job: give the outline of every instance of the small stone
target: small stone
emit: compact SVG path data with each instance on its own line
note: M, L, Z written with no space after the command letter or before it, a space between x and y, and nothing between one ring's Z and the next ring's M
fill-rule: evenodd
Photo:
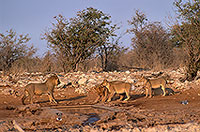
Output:
M78 84L82 85L86 83L87 81L87 79L85 78L83 78L79 80L78 83Z

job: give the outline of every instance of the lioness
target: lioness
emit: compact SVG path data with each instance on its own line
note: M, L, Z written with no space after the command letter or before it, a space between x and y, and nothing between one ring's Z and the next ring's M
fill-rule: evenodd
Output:
M146 96L145 96L147 99L148 95L151 99L152 95L152 88L157 88L161 87L161 88L163 92L163 96L167 95L166 94L166 89L165 89L167 82L165 78L163 77L153 79L149 79L143 76L142 76L139 81L140 82L142 81L144 84L145 89L146 87Z
M126 101L130 99L130 92L134 85L132 85L132 84L120 81L115 81L109 82L105 79L102 83L101 85L107 87L110 94L110 95L107 101L110 102L112 98L115 94L115 93L122 94L122 93L126 93L127 98L124 100ZM122 100L123 99L123 95L122 97L121 95L119 100Z
M97 100L96 98L95 103L99 102L97 101L105 102L107 98L108 94L108 89L105 87L99 84L100 85L96 85L94 88L98 95Z
M27 97L31 98L30 99L30 103L33 104L33 96L36 95L40 95L48 93L47 94L49 98L51 104L52 102L56 103L57 103L57 102L54 97L53 94L55 86L59 85L60 84L59 77L58 79L57 75L54 75L50 77L43 83L31 83L26 86L25 87L24 94L22 98L22 104L26 105L25 104L24 102Z

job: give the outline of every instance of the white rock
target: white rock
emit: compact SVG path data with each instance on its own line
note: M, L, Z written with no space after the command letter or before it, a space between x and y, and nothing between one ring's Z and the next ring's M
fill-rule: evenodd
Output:
M91 78L87 81L90 83L96 83L96 80L92 78Z
M59 77L59 79L62 85L63 84L68 84L70 81L67 79L69 78Z
M44 83L40 80L31 80L33 81L29 81L28 84L33 83Z
M130 79L130 78L125 81L129 83L134 83L134 79Z
M79 85L82 85L86 83L87 81L87 79L85 78L81 78L78 82Z

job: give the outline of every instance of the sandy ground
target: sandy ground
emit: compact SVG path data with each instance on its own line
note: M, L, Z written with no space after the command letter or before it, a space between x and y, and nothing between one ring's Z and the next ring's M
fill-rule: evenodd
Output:
M34 97L35 105L22 105L20 98L12 95L6 95L0 94L0 131L17 131L17 127L13 124L14 119L18 125L25 131L200 131L200 95L199 97L200 90L199 86L191 86L189 90L178 93L174 95L169 95L164 97L160 95L155 96L152 98L144 98L143 94L133 92L130 100L126 102L122 101L117 101L117 96L110 102L94 104L94 100L97 98L97 94L92 89L89 93L80 95L80 94L74 92L74 89L69 87L58 90L55 91L55 97L59 104L55 105L49 103L47 95L38 96ZM61 90L64 93L62 97L57 93ZM62 115L57 114L62 112Z

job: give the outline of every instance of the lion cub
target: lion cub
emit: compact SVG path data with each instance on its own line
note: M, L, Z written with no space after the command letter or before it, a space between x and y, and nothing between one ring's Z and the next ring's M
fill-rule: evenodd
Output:
M126 93L127 98L124 100L126 101L130 99L130 92L133 87L133 86L132 84L120 81L115 81L109 82L106 80L104 80L101 85L106 87L108 90L110 94L110 95L107 101L110 102L113 96L117 93L119 94ZM123 99L123 95L122 97L121 95L119 100L122 100Z
M59 77L58 79L57 75L54 75L50 77L45 81L47 82L41 83L31 83L25 86L24 94L22 98L22 104L26 105L25 104L25 102L24 102L27 97L31 98L30 99L30 103L33 104L33 97L34 95L38 95L47 94L49 97L50 103L55 102L53 103L57 103L53 95L54 90L55 86L59 85L60 84Z
M157 88L161 87L161 88L163 92L163 96L167 95L166 94L166 89L165 89L167 82L165 78L163 77L153 79L149 79L143 76L142 76L140 80L138 81L141 82L141 80L144 84L145 89L146 87L146 96L145 96L147 99L148 95L151 99L152 95L152 88Z

